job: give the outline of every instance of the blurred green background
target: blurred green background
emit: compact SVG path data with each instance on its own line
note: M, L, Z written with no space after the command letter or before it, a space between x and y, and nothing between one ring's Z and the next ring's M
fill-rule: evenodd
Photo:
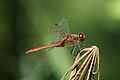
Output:
M101 76L100 80L120 80L120 69L119 71L120 65L120 55L119 51L120 45L120 0L0 0L0 80L59 80L60 78L67 70L72 64L74 60L71 54L70 55L71 47L57 48L56 48L51 51L47 51L43 50L29 55L25 54L25 51L31 48L38 46L46 45L50 44L51 39L50 36L50 30L53 25L58 22L65 16L67 16L69 20L69 23L70 33L76 33L83 32L87 35L87 39L82 43L86 46L95 45L99 47L100 51L100 64Z

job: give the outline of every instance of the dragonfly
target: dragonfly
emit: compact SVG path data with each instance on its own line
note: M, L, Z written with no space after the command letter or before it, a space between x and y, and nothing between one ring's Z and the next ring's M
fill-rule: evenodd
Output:
M77 45L80 49L80 43L85 40L86 36L82 31L82 33L74 34L69 34L68 19L69 18L65 17L63 18L62 18L58 24L55 24L52 30L52 36L51 37L52 41L50 45L37 47L29 50L25 52L27 53L26 54L32 53L38 51L42 50L43 49L47 49L57 47L72 46L74 46L72 50L72 54L73 54L76 48Z

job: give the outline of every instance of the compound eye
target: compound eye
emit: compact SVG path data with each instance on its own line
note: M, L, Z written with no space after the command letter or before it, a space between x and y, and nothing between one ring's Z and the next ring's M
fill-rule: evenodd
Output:
M86 37L87 36L83 33L79 33L79 37L81 41L84 41Z

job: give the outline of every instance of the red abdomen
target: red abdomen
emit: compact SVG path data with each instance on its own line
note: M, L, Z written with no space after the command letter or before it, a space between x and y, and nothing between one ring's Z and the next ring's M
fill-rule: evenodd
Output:
M47 46L43 46L31 49L26 52L26 54L32 53L43 49L46 49L54 47L63 47L63 45L64 47L63 42L59 41L61 42L55 43L57 44L52 44Z

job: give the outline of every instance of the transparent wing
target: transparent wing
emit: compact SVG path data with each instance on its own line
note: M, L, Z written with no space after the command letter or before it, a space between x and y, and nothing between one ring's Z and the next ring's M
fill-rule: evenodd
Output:
M55 43L59 41L64 40L62 39L66 37L65 36L69 34L68 20L67 17L63 17L65 18L62 18L60 22L58 24L54 24L56 25L52 28L52 43Z

